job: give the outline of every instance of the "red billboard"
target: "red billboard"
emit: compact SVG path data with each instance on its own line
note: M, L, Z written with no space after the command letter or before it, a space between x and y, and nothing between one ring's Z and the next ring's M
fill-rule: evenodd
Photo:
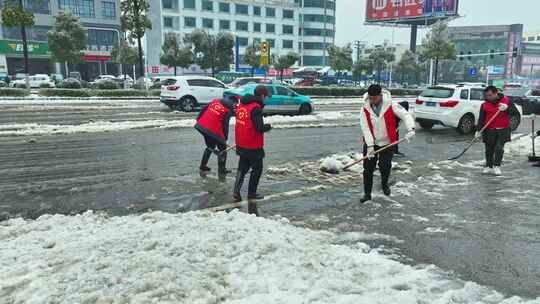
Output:
M447 17L457 15L458 5L458 0L367 0L366 15L366 22L404 22L436 17Z

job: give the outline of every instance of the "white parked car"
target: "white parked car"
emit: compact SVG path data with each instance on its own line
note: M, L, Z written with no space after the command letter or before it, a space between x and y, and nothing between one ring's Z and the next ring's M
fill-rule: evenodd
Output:
M162 80L161 94L160 97L161 102L173 109L189 112L194 110L197 106L209 104L214 99L223 97L223 93L227 86L223 83L215 78L203 76L171 76Z
M484 101L484 87L475 85L440 85L426 88L416 100L414 113L415 113L416 120L423 129L431 129L435 125L441 125L454 128L461 134L468 134L474 132L477 124L481 106ZM516 130L521 122L521 115L511 117L511 126L512 130ZM522 113L519 105L518 110Z
M56 86L55 83L48 75L44 74L35 74L37 75L29 76L29 82L30 88L40 88L43 84L47 84L49 87L53 88ZM26 81L23 77L23 79L18 79L10 83L11 88L12 87L25 87L26 85Z

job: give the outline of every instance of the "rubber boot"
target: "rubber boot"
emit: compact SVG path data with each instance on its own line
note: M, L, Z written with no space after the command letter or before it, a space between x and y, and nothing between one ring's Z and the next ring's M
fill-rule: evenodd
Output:
M207 166L208 164L208 162L212 154L212 152L211 150L207 148L203 153L199 169L202 171L207 172L212 170Z
M386 183L387 184L382 184L382 188L384 195L389 196L391 195L391 190L388 184Z
M231 171L226 169L226 167L227 153L225 152L223 153L221 153L218 157L218 175L223 176L227 174L231 173Z
M372 200L372 198L370 194L365 194L364 197L363 196L360 200L360 203L364 204L365 203Z
M255 202L250 202L252 201L248 202L248 214L253 214L258 217L259 216L258 211L257 203Z
M238 170L236 177L235 183L233 191L233 200L236 202L241 202L242 200L241 193L241 189L244 181L245 175L246 174Z

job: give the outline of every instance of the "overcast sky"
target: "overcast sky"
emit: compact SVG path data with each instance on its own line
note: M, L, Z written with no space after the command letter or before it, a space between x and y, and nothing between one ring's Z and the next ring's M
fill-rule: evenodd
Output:
M502 24L523 23L525 26L525 31L540 31L540 0L460 0L459 8L459 12L462 17L452 22L451 25L487 25ZM336 43L342 45L357 40L378 43L382 42L386 39L392 41L393 36L395 43L409 43L410 31L403 29L395 29L387 27L371 26L364 25L365 15L366 0L337 0L336 33ZM426 30L421 30L421 34Z

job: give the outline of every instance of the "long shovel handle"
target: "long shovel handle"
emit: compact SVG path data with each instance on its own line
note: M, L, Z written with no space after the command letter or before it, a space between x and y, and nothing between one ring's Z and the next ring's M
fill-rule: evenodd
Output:
M531 126L532 126L532 137L531 135L532 141L532 154L534 158L536 156L535 143L536 132L535 127L535 120L536 116L537 115L533 114Z
M376 151L371 155L365 156L360 159L353 162L345 166L343 169L345 171L355 165L360 163L369 158L372 156L379 154L403 142L407 140L406 138L403 138L399 140L380 149Z

